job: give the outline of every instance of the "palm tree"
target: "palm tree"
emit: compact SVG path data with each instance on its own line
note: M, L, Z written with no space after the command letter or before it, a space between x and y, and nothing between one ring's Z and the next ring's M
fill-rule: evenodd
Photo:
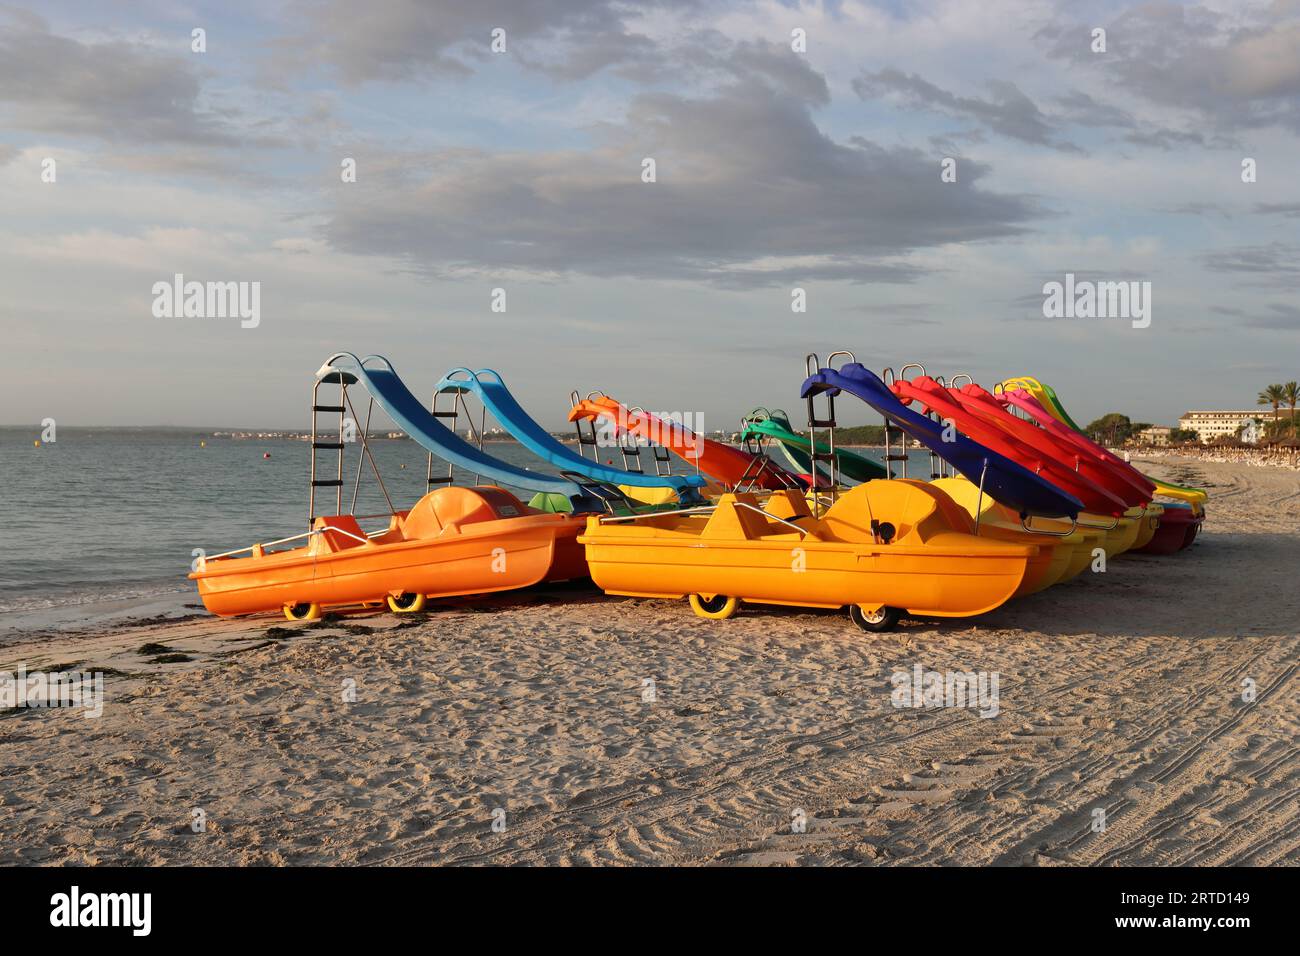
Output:
M1257 404L1262 406L1271 405L1274 413L1274 431L1276 431L1276 425L1279 420L1279 409L1285 401L1284 387L1280 384L1268 385L1265 390L1259 393L1257 400Z
M1297 430L1295 415L1295 410L1300 401L1300 385L1295 381L1291 381L1281 387L1281 399L1289 406L1290 412L1292 437L1295 438Z

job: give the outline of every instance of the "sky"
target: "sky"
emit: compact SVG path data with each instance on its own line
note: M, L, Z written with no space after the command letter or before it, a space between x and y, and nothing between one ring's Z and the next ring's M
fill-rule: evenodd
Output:
M630 405L697 416L710 428L732 428L751 407L788 408L797 424L806 354L845 349L875 371L918 361L932 374L968 373L984 385L1027 373L1053 385L1076 420L1114 411L1165 425L1190 408L1250 408L1264 386L1300 375L1300 1L1124 4L1004 0L864 3L558 0L306 0L204 3L42 0L38 5L0 2L0 341L8 358L0 423L304 428L314 370L334 351L386 354L418 395L454 367L495 368L537 420L560 428L573 390L601 389ZM1043 286L1070 273L1082 281L1151 283L1151 319L1045 317ZM257 283L258 322L167 309L156 283ZM866 406L838 403L843 424L873 423Z

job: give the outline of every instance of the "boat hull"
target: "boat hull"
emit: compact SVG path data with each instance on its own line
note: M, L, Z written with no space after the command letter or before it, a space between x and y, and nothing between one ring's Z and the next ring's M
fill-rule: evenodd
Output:
M1167 506L1160 518L1159 525L1148 542L1135 550L1141 553L1163 555L1173 554L1190 546L1195 539L1204 520L1204 513L1198 514L1192 507L1178 506Z
M902 481L869 483L847 492L821 521L809 517L803 499L793 493L772 497L790 510L781 513L769 502L767 513L796 522L811 533L785 532L784 525L732 509L756 506L756 499L746 495L724 495L712 517L647 519L637 527L591 518L582 537L593 581L609 594L677 599L694 593L710 600L719 594L748 602L834 608L855 604L868 611L890 606L918 616L967 617L993 610L1017 594L1040 555L1038 547L979 538L951 528L934 497L943 493ZM896 541L873 540L869 522L888 522L899 532Z
M439 597L512 590L544 581L586 577L585 554L576 539L584 520L569 515L537 513L512 498L515 515L446 522L428 537L416 533L410 514L396 516L387 533L361 543L343 534L330 535L331 528L359 529L351 517L317 519L324 532L303 548L264 554L255 546L253 557L210 560L192 574L205 607L215 615L230 616L280 610L286 606L310 603L325 607L383 602L386 597L408 593ZM425 498L453 492L505 492L498 489L439 489Z

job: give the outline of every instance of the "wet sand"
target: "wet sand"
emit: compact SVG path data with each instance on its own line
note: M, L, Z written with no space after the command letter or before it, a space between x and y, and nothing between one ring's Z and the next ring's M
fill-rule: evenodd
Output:
M895 634L862 635L841 614L755 607L721 623L694 618L686 604L602 597L591 590L527 593L448 604L418 618L379 614L301 625L270 618L221 621L193 612L51 635L13 634L0 643L0 670L81 667L106 671L107 702L98 720L67 709L0 713L0 864L1010 864L1300 864L1300 683L1295 674L1300 648L1300 474L1289 470L1163 458L1147 470L1205 486L1211 493L1210 517L1193 549L1171 557L1133 555L974 621L907 624ZM890 676L918 664L928 670L990 671L1000 674L999 714L986 720L969 708L894 708ZM1254 702L1241 699L1247 679L1258 689Z

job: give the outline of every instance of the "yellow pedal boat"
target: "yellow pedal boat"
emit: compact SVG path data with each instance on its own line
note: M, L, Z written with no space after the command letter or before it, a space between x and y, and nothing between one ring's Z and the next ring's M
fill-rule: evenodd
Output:
M1094 558L1094 549L1103 547L1108 532L1080 525L1072 526L1067 520L1035 518L1031 525L1037 533L1026 532L1020 518L1014 510L995 501L986 494L981 496L977 485L962 477L936 479L931 485L941 490L973 520L978 515L978 532L981 536L990 535L998 540L1033 541L1043 550L1051 550L1053 557L1045 574L1020 593L1031 593L1071 579L1081 573Z
M609 594L670 599L688 597L694 611L701 617L726 618L734 614L740 602L848 609L855 624L866 631L890 630L903 614L964 618L996 609L1017 593L1028 577L1041 574L1052 553L1032 543L1010 543L968 533L973 523L962 514L954 528L954 506L943 492L919 482L882 480L865 483L846 492L818 519L799 491L774 491L763 505L752 493L723 494L716 506L637 516L591 517L577 541L584 545L593 581Z
M1067 557L1058 556L1056 563L1064 569L1058 578L1046 580L1025 593L1072 579L1093 562L1095 549L1100 547L1108 559L1126 551L1144 546L1156 532L1163 509L1158 503L1150 503L1143 508L1132 509L1120 518L1082 514L1072 530L1070 521L1035 518L1030 525L1034 533L1026 533L1018 515L1011 509L992 500L988 495L980 496L978 487L964 477L935 479L931 484L942 490L972 518L979 514L980 534L992 533L1001 540L1035 540L1043 547L1052 547L1053 541L1058 552L1070 552Z

